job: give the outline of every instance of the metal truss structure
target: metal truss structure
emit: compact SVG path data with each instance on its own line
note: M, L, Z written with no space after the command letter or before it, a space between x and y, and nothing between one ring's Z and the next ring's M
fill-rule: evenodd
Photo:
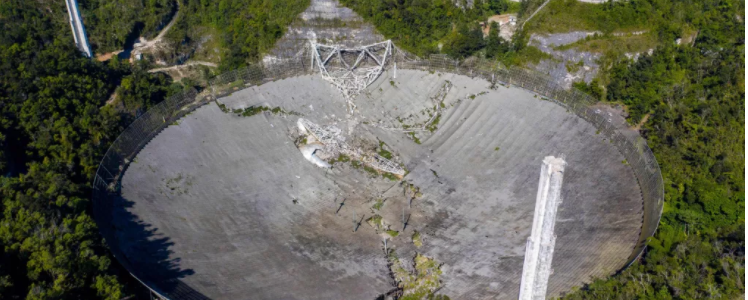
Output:
M392 54L393 48L391 41L386 41L356 48L344 48L310 42L312 66L319 71L320 75L326 80L330 81L338 90L342 92L348 103L350 113L352 113L355 107L352 99L375 80L383 71L388 59Z
M308 133L318 141L324 145L324 151L334 156L340 154L344 154L354 159L360 160L365 164L375 169L404 177L405 171L400 165L377 154L370 154L366 153L360 149L352 147L346 143L344 138L340 129L334 126L321 126L300 117L298 121L299 129Z

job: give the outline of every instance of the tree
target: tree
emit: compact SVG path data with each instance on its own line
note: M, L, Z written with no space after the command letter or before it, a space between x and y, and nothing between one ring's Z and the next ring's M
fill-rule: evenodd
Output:
M486 53L486 57L491 58L495 58L504 53L510 51L510 47L509 43L499 36L500 31L500 27L498 23L494 22L490 22L489 34L486 40L486 45L485 49Z

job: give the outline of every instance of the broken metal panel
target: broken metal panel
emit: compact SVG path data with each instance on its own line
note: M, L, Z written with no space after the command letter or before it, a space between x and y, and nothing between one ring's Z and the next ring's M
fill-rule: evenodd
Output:
M318 141L324 145L324 151L333 155L343 154L360 161L369 166L380 171L386 172L401 176L405 175L405 171L400 165L377 154L370 154L366 153L360 149L352 147L346 143L341 130L334 126L321 126L302 118L298 119L298 125L302 132L307 132Z

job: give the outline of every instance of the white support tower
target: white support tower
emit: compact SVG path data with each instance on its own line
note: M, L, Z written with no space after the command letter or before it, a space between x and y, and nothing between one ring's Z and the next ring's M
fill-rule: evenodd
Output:
M80 13L78 7L77 0L65 0L69 16L69 19L72 30L73 35L76 46L87 57L92 57L92 53L88 42L87 37Z
M356 96L364 89L378 78L383 71L388 59L392 53L392 44L390 40L356 48L343 48L336 46L325 45L311 42L312 65L319 70L321 76L326 80L331 82L345 97L351 114L355 106L351 100Z
M554 231L557 209L562 201L561 196L561 188L563 180L563 174L566 164L564 159L551 156L546 156L543 161L541 169L531 236L527 240L523 270L519 296L519 300L540 300L545 299L549 277L552 271L551 267L556 237Z
M405 171L400 165L377 154L368 154L360 149L349 146L345 141L339 128L332 126L321 126L300 117L297 122L300 132L310 134L315 140L324 145L324 151L334 156L341 153L358 160L371 167L381 171L390 173L404 177Z

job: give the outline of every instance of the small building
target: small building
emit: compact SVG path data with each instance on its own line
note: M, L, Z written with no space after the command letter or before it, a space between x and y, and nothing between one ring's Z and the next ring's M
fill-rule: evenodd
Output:
M501 26L508 24L515 26L517 21L517 17L516 14L505 14L501 15L495 15L488 18L488 23L493 22L498 23L500 27Z
M500 36L505 39L509 40L513 34L517 25L517 14L504 14L502 15L495 15L488 18L487 22L480 22L482 29L484 37L488 36L490 31L491 23L498 23L500 28Z

